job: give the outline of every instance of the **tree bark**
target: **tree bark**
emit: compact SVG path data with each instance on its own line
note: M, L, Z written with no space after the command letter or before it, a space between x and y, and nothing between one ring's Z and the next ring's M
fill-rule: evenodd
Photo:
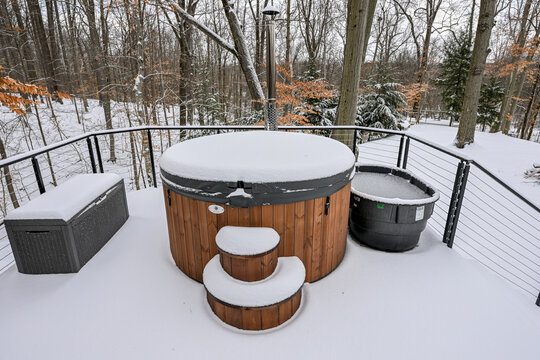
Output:
M240 66L246 78L248 88L250 92L252 100L259 101L255 108L262 108L261 100L265 98L263 91L256 73L248 48L247 42L234 8L228 0L222 0L223 7L227 18L237 53Z
M26 70L28 76L27 81L32 81L37 79L37 75L34 64L34 55L31 47L29 42L29 38L27 28L23 20L18 0L11 0L11 4L17 20L18 27L23 30L20 34L20 37L22 44L24 63Z
M32 24L35 42L38 52L43 73L46 78L47 87L50 93L54 96L55 100L60 100L56 94L59 89L57 78L54 69L53 58L50 52L47 39L40 6L38 0L26 0Z
M69 39L70 49L73 65L73 70L75 74L76 80L76 94L79 94L82 98L85 110L88 108L86 96L83 93L83 82L81 74L81 61L77 50L76 41L76 33L74 23L74 14L72 14L70 2L66 0L65 7L67 16L65 18L67 29L69 35ZM74 99L74 103L76 103L76 99Z
M365 31L367 20L368 6L369 0L348 0L347 22L346 29L346 40L344 52L344 61L340 95L335 125L355 125L356 116L358 89L362 65L364 37L370 35ZM353 132L345 130L334 130L331 137L340 141L352 149L353 147Z
M524 139L526 134L529 127L529 123L531 123L533 119L533 112L534 114L533 108L538 101L540 96L540 63L539 61L538 66L536 79L532 90L524 117L520 128L519 135L521 139Z
M527 0L525 4L522 17L521 16L520 30L516 44L518 48L514 50L514 54L512 57L510 62L514 67L510 80L508 88L506 90L501 107L499 118L500 129L504 134L508 134L512 119L509 109L510 102L515 95L515 90L517 82L518 68L517 63L521 57L523 47L525 43L527 32L527 23L531 6L532 0ZM495 126L494 130L498 130Z
M512 97L509 114L511 119L515 118L514 117L515 113L520 96L524 86L527 74L527 70L525 67L518 76L515 91L515 96ZM537 51L538 47L540 43L540 26L538 26L532 40L531 44L527 50L527 55L525 59L525 63L531 63Z
M470 67L465 88L463 108L461 114L461 118L455 143L458 148L462 148L466 145L474 142L474 136L477 117L478 104L483 77L487 56L489 52L489 42L491 35L492 28L494 24L494 19L496 0L481 0L480 7L479 16Z
M20 206L16 195L14 189L13 182L10 170L8 166L6 166L1 170L3 171L11 201L14 208L18 208ZM0 159L6 159L7 157L3 140L0 137Z
M82 0L82 1L88 22L90 37L89 47L91 52L88 57L89 57L90 64L96 78L99 99L103 107L106 125L106 129L112 129L112 122L110 102L110 96L108 86L108 82L109 78L105 68L107 64L104 59L104 51L100 43L100 40L96 25L95 10L95 5L93 0ZM114 135L111 134L109 139L110 141L110 162L116 162Z
M530 122L526 139L529 140L530 140L532 135L535 123L538 117L538 115L540 111L540 101L538 101L534 112L531 118L531 122Z
M292 42L291 29L291 0L287 0L286 19L286 46L285 61L288 67L291 74L292 75L292 71L293 69L291 59L291 46Z
M50 51L53 69L55 74L57 74L58 78L64 86L67 84L66 78L65 77L66 73L64 68L62 62L61 58L59 54L58 45L56 38L55 29L55 19L53 6L52 0L45 0L47 17L48 37L48 44Z
M364 34L363 48L362 59L362 65L365 61L366 55L372 26L374 15L377 5L377 0L369 0L368 10L365 30L366 34Z

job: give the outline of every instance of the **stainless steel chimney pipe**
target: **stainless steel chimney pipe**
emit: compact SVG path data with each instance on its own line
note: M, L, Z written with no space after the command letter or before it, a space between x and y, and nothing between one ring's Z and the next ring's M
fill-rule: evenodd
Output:
M276 101L276 77L275 54L275 17L279 14L279 10L272 5L269 5L262 10L263 15L269 16L266 27L267 37L267 66L266 70L267 74L267 120L265 123L265 130L275 131L278 130L278 125Z

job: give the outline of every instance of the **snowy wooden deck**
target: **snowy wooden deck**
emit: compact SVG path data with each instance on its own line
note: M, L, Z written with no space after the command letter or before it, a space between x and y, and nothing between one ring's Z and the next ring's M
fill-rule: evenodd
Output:
M231 358L286 359L290 358L337 359L359 358L384 359L537 359L540 347L540 311L528 297L474 261L467 260L441 243L437 235L428 228L422 236L419 247L407 253L395 254L374 251L349 240L344 260L337 270L316 283L305 285L301 308L292 320L276 329L256 334L243 332L222 324L211 311L207 303L203 286L184 275L175 265L170 255L162 194L158 189L131 192L128 196L131 216L126 224L100 252L77 274L59 275L21 275L14 266L0 276L0 359L187 359Z

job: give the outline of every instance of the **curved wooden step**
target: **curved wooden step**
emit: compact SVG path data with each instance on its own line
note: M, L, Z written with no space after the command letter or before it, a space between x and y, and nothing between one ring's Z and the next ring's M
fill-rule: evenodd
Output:
M213 312L224 322L230 325L243 330L250 330L257 331L264 330L279 326L287 321L295 314L299 307L301 302L302 291L300 288L298 292L291 297L277 304L261 307L240 307L225 303L219 300L207 291L207 300Z
M220 261L223 268L227 273L236 279L248 282L258 281L266 278L272 274L277 266L279 235L274 229L262 227L249 227L225 226L216 234L216 243L220 257Z
M245 330L264 330L280 325L292 317L299 307L302 294L302 288L305 278L305 269L302 262L296 257L279 258L276 269L270 277L258 282L245 282L234 279L222 269L217 255L206 266L203 273L203 280L207 293L207 299L212 310L221 320L230 325Z

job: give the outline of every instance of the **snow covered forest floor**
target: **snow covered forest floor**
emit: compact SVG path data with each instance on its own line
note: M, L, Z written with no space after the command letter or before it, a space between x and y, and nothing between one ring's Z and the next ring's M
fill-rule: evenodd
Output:
M524 178L524 172L532 167L534 163L540 161L540 144L530 141L523 140L497 133L477 132L475 136L475 142L463 149L459 149L452 145L458 128L443 126L437 126L420 124L410 128L409 132L472 158L490 170L532 201L540 205L540 182Z
M540 235L537 214L518 199L473 166L469 178L454 248L466 256L475 258L534 297L540 287L539 243ZM523 173L539 160L540 144L516 139L500 134L476 133L476 143L459 151L452 144L457 128L445 126L420 124L412 126L408 132L471 157L500 177L534 203L540 204L540 185L532 180L525 179ZM407 168L439 189L441 196L429 224L442 239L458 160L412 140ZM44 137L49 144L90 131L105 129L103 112L97 101L89 100L89 111L83 114L81 101L77 105L81 124L72 100L65 100L63 104L54 104L54 114L44 105L38 106L38 113L42 122ZM136 166L138 185L135 180L129 133L114 135L117 158L115 162L109 161L109 136L100 136L99 140L105 172L114 172L124 177L128 190L147 187L149 181L142 149L144 138L140 132L133 139L137 151ZM49 153L53 172L45 154L38 157L46 188L49 188L75 174L92 172L85 140ZM26 120L4 111L0 113L1 135L6 145L9 157L44 145L40 132L35 111ZM387 138L366 142L359 146L358 162L375 162L396 165L400 139L396 135ZM9 167L15 186L16 197L22 203L39 195L31 164L29 160ZM168 146L188 137L203 135L202 131L179 132L153 131L153 144L156 161ZM112 102L114 118L113 128L139 126L135 109L129 104ZM1 226L0 235L0 272L13 261L6 234ZM165 113L170 125L179 125L172 119L177 118L178 108L169 108L166 113L161 109L156 110L157 120L161 125L165 124ZM12 207L3 176L2 185L4 195L0 209L4 215ZM366 141L368 136L360 136Z

